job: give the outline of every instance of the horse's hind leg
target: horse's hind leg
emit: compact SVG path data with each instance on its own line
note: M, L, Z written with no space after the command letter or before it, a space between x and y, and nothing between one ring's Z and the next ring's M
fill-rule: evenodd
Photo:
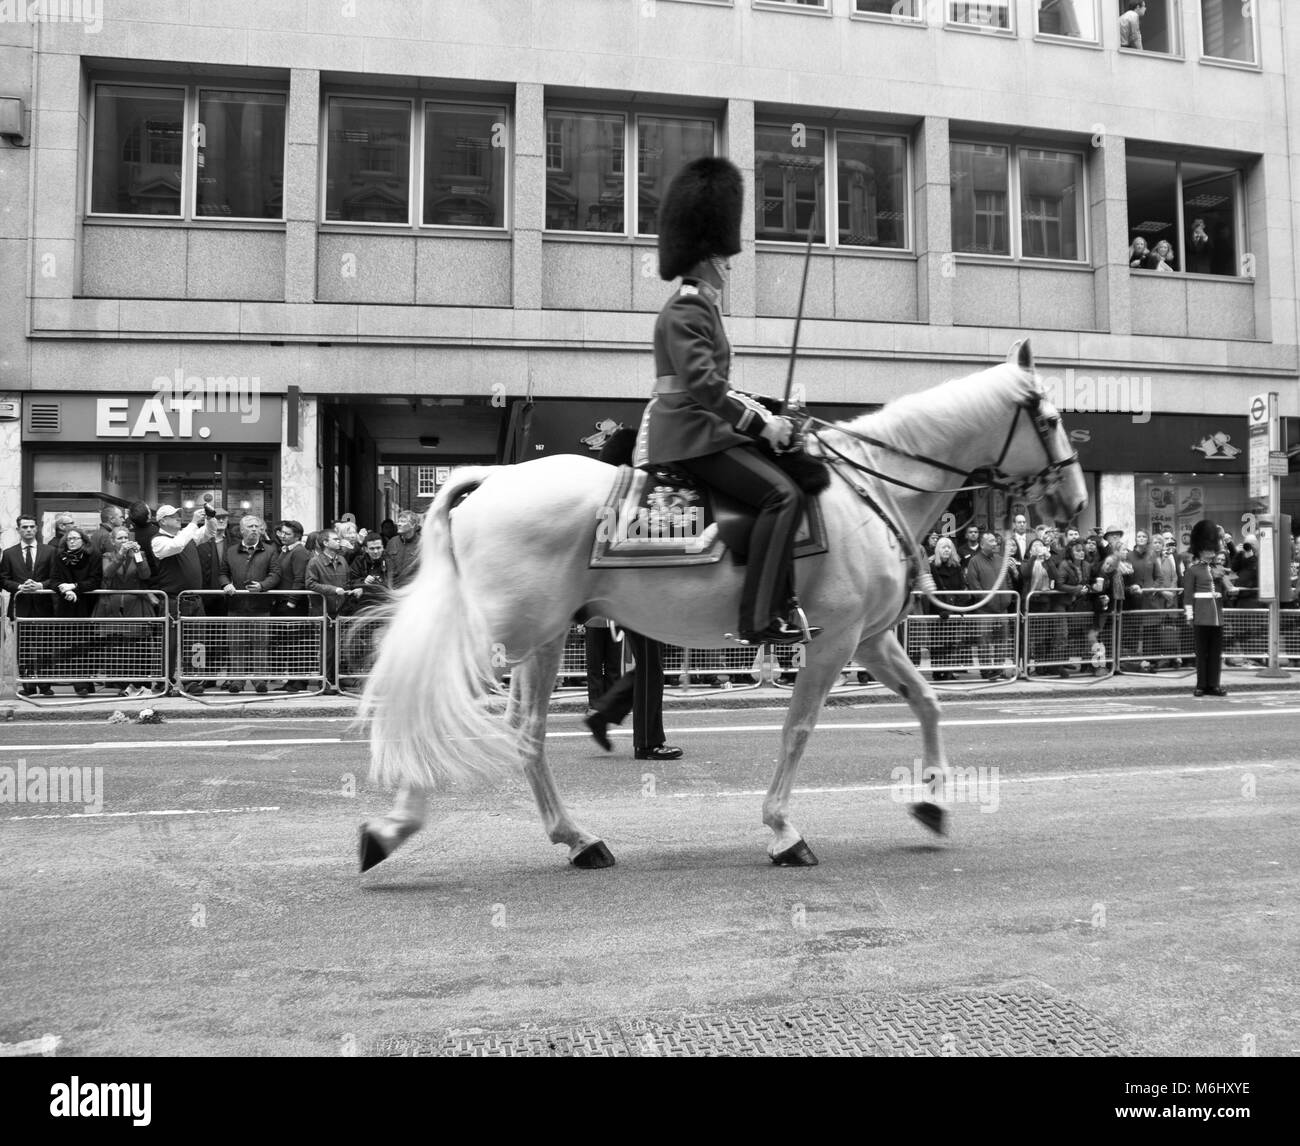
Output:
M945 834L947 814L940 802L951 789L952 774L943 745L939 722L940 708L936 693L906 655L893 630L886 630L862 642L855 655L856 660L867 667L879 680L905 700L920 723L922 735L922 774L930 789L927 798L911 806L911 814L927 827L939 834Z
M549 699L553 691L561 662L565 641L564 634L517 667L512 678L511 699L512 715L519 729L526 777L533 792L548 837L554 843L568 845L570 862L581 868L601 868L613 866L615 859L602 841L579 826L572 818L559 795L553 775L545 757L545 732Z
M360 871L365 872L385 859L423 826L426 817L427 791L404 786L398 790L393 808L382 817L369 820L362 826L360 841Z

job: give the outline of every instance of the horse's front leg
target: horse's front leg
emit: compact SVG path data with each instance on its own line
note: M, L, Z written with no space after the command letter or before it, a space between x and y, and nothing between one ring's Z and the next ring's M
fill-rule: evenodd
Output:
M567 845L569 861L579 868L593 869L614 866L615 860L602 840L584 829L574 821L559 795L552 772L545 758L545 732L549 699L553 691L562 659L565 637L561 636L516 667L511 682L511 721L518 730L526 777L534 795L548 838L554 843Z
M911 806L911 814L934 832L944 835L947 827L946 796L952 789L952 772L946 757L940 727L940 706L935 691L910 660L891 629L864 640L853 658L863 664L883 683L904 699L920 723L922 735L922 776L927 785L926 798Z
M823 644L805 646L807 661L800 667L782 731L781 755L778 768L763 804L763 821L775 834L767 849L773 863L782 866L814 866L819 862L789 818L789 805L797 769L826 697L836 678L849 659L852 637L835 639L828 633Z

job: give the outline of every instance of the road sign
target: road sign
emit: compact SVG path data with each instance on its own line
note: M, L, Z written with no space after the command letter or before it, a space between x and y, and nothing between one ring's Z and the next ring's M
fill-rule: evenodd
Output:
M1252 397L1248 411L1248 496L1251 500L1267 503L1270 497L1272 476L1270 455L1279 449L1279 424L1277 414L1277 393L1270 392Z
M1268 456L1269 476L1284 477L1288 476L1289 468L1289 458L1286 451L1270 451Z

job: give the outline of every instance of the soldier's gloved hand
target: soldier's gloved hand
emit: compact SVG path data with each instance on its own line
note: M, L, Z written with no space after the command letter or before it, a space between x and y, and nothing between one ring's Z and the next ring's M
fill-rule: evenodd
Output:
M775 417L765 423L761 432L764 439L776 449L782 448L788 444L793 435L794 428L793 423L786 417Z
M1190 624L1193 622L1194 612L1193 607L1189 605L1184 608L1186 622Z

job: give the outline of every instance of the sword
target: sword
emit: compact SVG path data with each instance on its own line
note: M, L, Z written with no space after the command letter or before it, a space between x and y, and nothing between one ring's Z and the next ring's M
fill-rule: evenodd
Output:
M809 226L798 302L784 396L781 408L783 414L788 407L792 391L795 363L801 326L812 247L816 232L820 208L821 166L811 161L805 161L806 165L812 169L814 180L814 204Z

